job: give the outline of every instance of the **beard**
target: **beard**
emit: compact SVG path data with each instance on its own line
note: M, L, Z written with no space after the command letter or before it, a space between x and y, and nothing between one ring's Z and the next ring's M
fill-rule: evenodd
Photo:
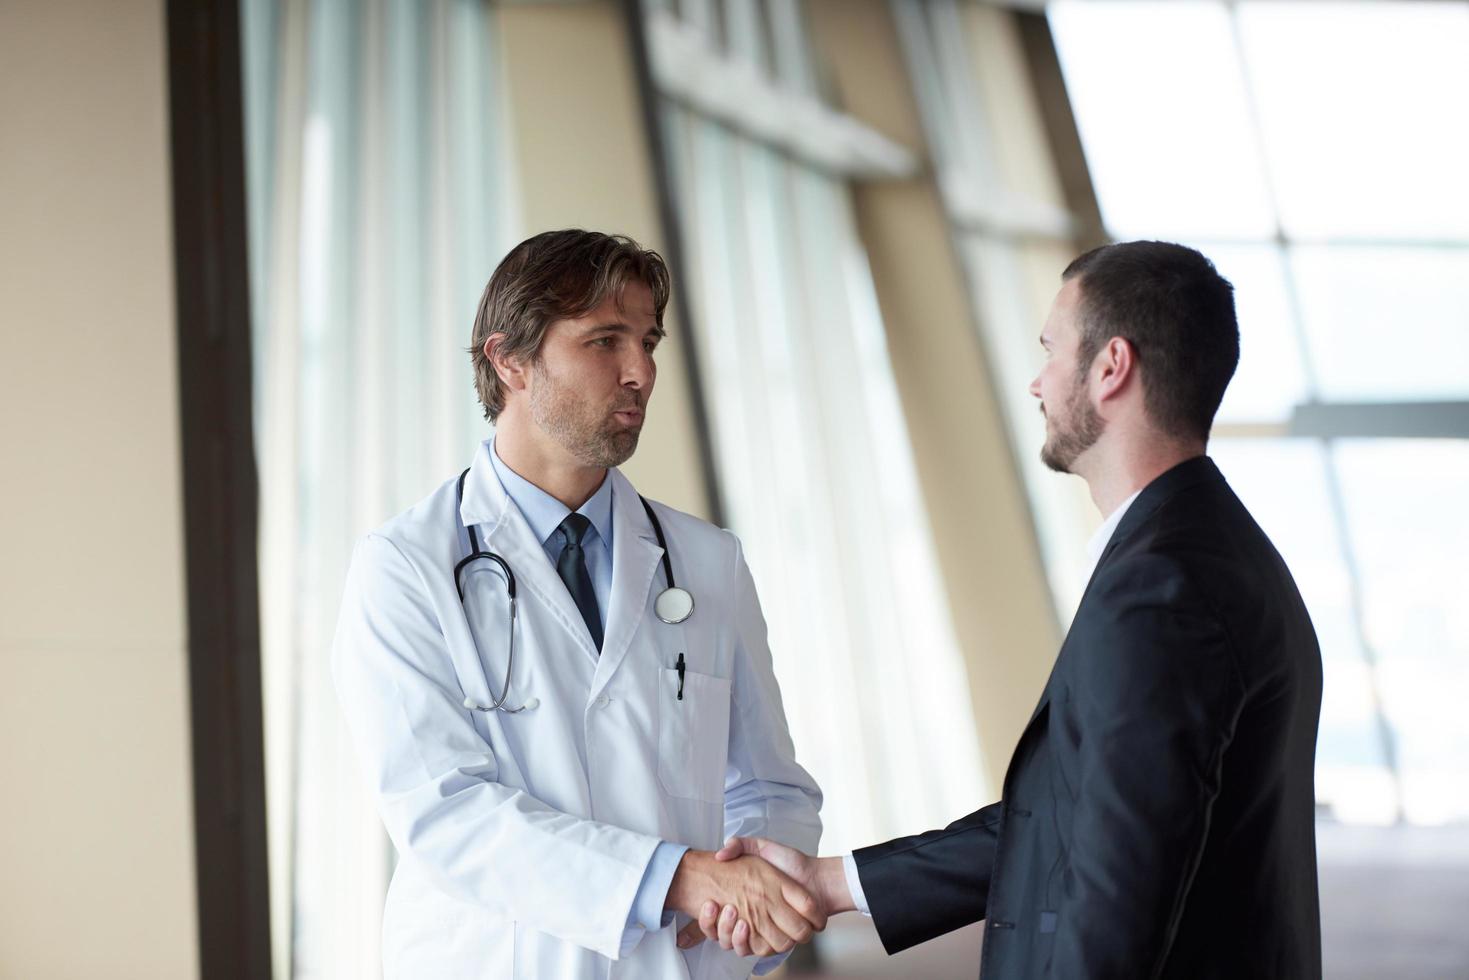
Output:
M533 421L582 464L590 467L607 468L619 466L632 456L637 446L642 426L641 420L631 425L618 421L612 412L644 407L640 394L628 392L612 404L602 407L595 406L582 391L549 371L543 361L531 393L530 404Z
M1048 427L1047 439L1040 452L1040 458L1045 465L1056 472L1070 473L1077 458L1096 443L1104 431L1105 422L1086 398L1085 382L1079 379L1067 396L1062 413L1054 417L1045 415L1054 424Z

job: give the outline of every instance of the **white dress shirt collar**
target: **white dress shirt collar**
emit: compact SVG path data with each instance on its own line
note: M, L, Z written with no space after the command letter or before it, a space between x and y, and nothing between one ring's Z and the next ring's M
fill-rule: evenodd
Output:
M1088 577L1094 572L1097 564L1121 521L1132 504L1142 492L1139 488L1110 514L1089 540L1086 551L1088 559Z
M552 537L571 510L547 492L513 471L498 455L491 440L491 459L495 472L508 495L521 512L539 541L549 549ZM588 518L610 556L612 546L613 529L612 514L612 480L606 476L596 492L577 511ZM560 553L559 538L553 551Z

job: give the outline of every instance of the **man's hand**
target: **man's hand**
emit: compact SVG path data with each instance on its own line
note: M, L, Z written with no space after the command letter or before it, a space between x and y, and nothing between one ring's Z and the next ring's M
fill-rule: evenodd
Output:
M719 861L711 852L690 850L684 854L670 887L665 906L698 919L714 910L729 907L731 916L744 924L744 955L764 956L787 951L797 943L808 942L814 933L825 927L826 916L819 901L804 887L757 855L732 854ZM698 933L687 927L679 936L679 945L685 947L696 944Z
M787 846L762 838L731 838L715 856L721 863L755 856L767 861L815 898L824 922L825 917L840 912L853 910L854 906L840 858L817 859ZM711 902L706 902L700 911L698 926L704 936L742 955L762 955L753 942L751 924L730 903L718 908ZM680 935L680 945L694 945L685 938L694 935L692 925Z

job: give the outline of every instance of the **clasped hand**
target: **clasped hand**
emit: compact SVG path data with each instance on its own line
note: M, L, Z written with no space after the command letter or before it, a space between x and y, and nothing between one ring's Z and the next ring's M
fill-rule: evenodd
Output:
M702 851L694 863L695 870L706 868L706 859L712 858L712 873L716 876L738 867L746 876L733 901L721 899L712 890L699 895L693 907L675 906L698 919L679 933L678 946L689 949L706 938L743 955L764 956L787 951L798 943L805 943L825 927L828 915L835 911L829 889L820 879L817 860L789 847L763 838L733 838L714 856ZM676 875L675 890L680 883Z
M720 939L721 914L727 919L725 948L737 949L742 955L765 956L788 951L798 943L808 942L816 932L825 928L827 916L824 907L808 886L751 848L747 853L742 839L735 838L718 853L691 850L684 854L669 891L666 907L683 912L696 920L680 933L677 945L687 949L706 938Z

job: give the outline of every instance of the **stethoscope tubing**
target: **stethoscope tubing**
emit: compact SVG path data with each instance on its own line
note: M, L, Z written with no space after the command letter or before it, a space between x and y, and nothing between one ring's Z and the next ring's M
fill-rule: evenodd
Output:
M456 523L467 531L471 552L455 564L454 571L455 586L462 606L465 599L463 572L474 560L488 559L497 565L505 578L508 596L510 625L505 680L500 693L489 706L480 705L467 696L463 702L467 708L489 712L499 710L509 713L518 713L538 703L534 698L519 707L506 707L514 662L517 609L517 583L513 572L506 560L496 553L482 549L475 526L465 526L459 513L462 506L464 484L470 471L466 469L461 473L456 486ZM662 552L661 560L667 584L665 591L659 598L668 593L679 592L687 599L688 607L678 619L668 619L659 611L659 618L671 625L681 623L692 612L693 597L676 585L670 554L661 523L648 500L638 495L653 528L657 542ZM488 688L487 672L484 677ZM485 666L481 658L482 671Z
M487 559L495 563L503 572L507 585L510 624L505 679L500 695L485 710L489 711L502 710L512 714L525 710L526 704L511 709L503 706L507 699L514 663L517 610L517 582L509 564L498 554L481 549L476 529L470 525L466 529L470 540L471 548L470 554L458 562L454 569L456 589L462 606L465 598L462 574L465 568L474 560ZM462 506L463 485L470 470L466 469L460 476L456 489L456 504ZM456 505L456 523L463 525ZM489 683L487 673L485 677L487 688ZM471 700L466 698L466 707Z
M674 577L670 554L666 542L661 524L648 500L639 494L639 498L652 525L658 545L662 551L661 561L664 571L668 590L677 588Z

